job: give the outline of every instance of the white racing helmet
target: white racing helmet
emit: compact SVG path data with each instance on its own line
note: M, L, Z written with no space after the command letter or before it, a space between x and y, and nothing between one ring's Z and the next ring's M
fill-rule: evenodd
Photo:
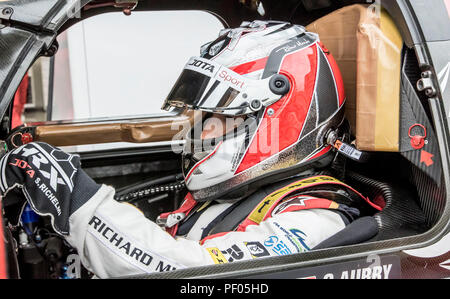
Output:
M344 119L343 108L345 95L341 75L334 58L320 42L317 34L306 32L304 27L284 22L266 21L255 21L242 23L239 28L222 30L217 39L203 46L200 57L190 58L163 105L163 109L179 107L202 111L203 115L186 134L183 152L183 171L187 187L197 201L216 199L239 198L265 184L283 179L313 169L326 167L334 158L334 153L324 139L325 133L338 127Z

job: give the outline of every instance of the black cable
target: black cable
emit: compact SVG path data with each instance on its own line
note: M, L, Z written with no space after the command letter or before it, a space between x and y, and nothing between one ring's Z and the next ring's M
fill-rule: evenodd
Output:
M171 175L163 177L148 181L147 180L143 182L139 182L135 184L121 188L116 189L116 196L120 197L130 193L138 191L148 187L153 186L159 184L164 184L166 183L180 180L183 176L180 174L174 174L176 175Z
M368 194L368 196L374 198L381 195L384 199L386 206L390 205L393 199L393 192L392 187L389 183L383 182L370 178L358 173L352 171L348 171L347 176L351 179L357 182L366 186L372 194Z
M48 90L47 109L47 121L51 121L52 119L53 107L54 87L55 58L55 56L51 56L50 59L49 78Z
M384 199L384 204L383 211L389 210L390 205L391 206L394 199L393 188L389 183L382 182L365 176L361 174L351 171L347 171L347 177L352 181L357 183L363 185L365 190L361 190L367 197L373 200L380 196ZM380 230L383 225L381 217L379 212L374 215L379 225Z
M153 195L160 193L167 192L172 192L184 189L185 185L184 181L180 181L168 184L156 186L152 186L148 188L141 189L133 191L134 192L117 194L115 196L115 200L122 202L134 202L140 199Z

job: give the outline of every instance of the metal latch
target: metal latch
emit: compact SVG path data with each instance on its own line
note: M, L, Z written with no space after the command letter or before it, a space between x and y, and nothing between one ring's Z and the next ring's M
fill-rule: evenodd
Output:
M13 13L13 9L9 7L5 7L7 8L0 8L0 29L2 29L8 26L9 26L9 22Z
M326 143L330 145L335 148L338 152L351 159L358 162L363 162L367 161L368 157L368 153L360 151L351 145L344 142L340 139L345 139L343 138L339 138L338 134L336 131L330 130L325 135L325 137Z
M432 79L432 75L431 71L426 71L421 73L422 78L418 80L417 85L417 89L420 91L425 91L425 93L428 97L432 97L436 95L436 89L433 83Z
M84 12L93 8L104 7L112 6L117 8L121 8L124 14L128 16L132 14L130 13L135 9L138 4L139 0L117 0L113 1L110 1L106 3L91 3L84 6Z
M156 224L161 227L164 228L170 228L177 224L185 218L186 214L181 212L179 213L170 214L167 218L162 218L158 217L156 220Z

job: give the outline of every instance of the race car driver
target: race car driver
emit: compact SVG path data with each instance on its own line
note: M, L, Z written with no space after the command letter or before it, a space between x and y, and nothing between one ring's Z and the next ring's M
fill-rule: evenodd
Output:
M340 72L333 58L314 33L306 32L303 27L282 22L255 21L243 23L239 28L223 30L217 39L203 46L200 56L189 59L162 108L175 107L202 111L202 117L185 135L182 169L186 186L189 192L178 210L160 215L155 223L149 220L134 206L113 200L115 191L112 187L95 183L80 167L80 158L44 143L33 142L11 151L0 160L1 175L0 188L3 197L11 190L19 187L34 211L40 215L49 216L55 231L62 235L78 252L85 267L101 278L147 273L291 254L309 251L344 228L361 215L381 209L351 187L338 180L330 169L337 158L329 136L341 137L343 122L344 91Z

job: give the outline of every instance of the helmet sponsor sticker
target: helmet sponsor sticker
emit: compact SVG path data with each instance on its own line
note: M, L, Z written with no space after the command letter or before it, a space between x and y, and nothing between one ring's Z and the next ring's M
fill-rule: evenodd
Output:
M221 71L220 71L218 76L223 82L227 82L228 83L232 86L238 88L240 91L244 86L244 82L243 78L238 78L234 75L229 73L231 72L228 71L227 73L227 70L223 70Z
M203 60L192 58L191 59L187 65L196 70L199 71L199 69L203 70L203 71L211 73L211 74L214 73L215 66Z

